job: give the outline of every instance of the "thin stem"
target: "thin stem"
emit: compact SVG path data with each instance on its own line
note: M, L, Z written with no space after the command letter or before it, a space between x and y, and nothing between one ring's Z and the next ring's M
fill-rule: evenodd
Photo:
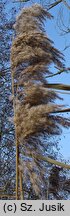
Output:
M70 70L70 68L63 68L54 74L46 76L46 78L50 78L60 74L64 72L67 72L67 70Z
M22 175L22 171L19 171L19 175L20 183L20 199L23 200L24 199L23 190L23 180Z
M63 1L61 0L59 0L55 2L50 5L48 9L49 10L56 6Z
M70 10L70 7L66 1L67 0L62 0L62 1L66 7Z
M34 157L39 160L39 159L49 163L57 165L63 168L70 169L70 165L66 164L63 163L55 160L48 157L46 157L36 154L38 155L32 154L33 156Z
M32 157L38 159L36 160L41 160L49 163L52 164L59 166L66 169L70 169L70 165L66 164L62 162L60 162L56 160L52 159L49 157L43 156L39 154L37 154L31 153L33 154L28 154L29 157Z
M18 141L17 128L16 124L14 124L15 126L15 133L16 147L16 200L18 200L19 199L18 194L18 190L19 186L18 188L19 178L19 147L18 143L19 145ZM15 101L14 88L14 77L12 72L12 94L14 95L13 104L14 116L14 120L16 116L16 112Z

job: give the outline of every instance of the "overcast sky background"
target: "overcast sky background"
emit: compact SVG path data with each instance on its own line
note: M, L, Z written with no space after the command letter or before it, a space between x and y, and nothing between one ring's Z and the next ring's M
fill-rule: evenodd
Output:
M70 67L70 48L69 48L64 51L63 51L65 47L66 46L70 44L70 34L67 34L62 36L60 35L61 33L59 30L58 26L57 28L57 18L59 18L59 10L62 6L62 4L59 4L59 5L55 7L49 11L54 17L55 18L51 20L47 20L45 23L45 29L49 38L54 41L54 46L64 53L65 57L65 61L66 67ZM59 141L59 146L61 149L61 153L64 157L66 160L70 159L70 129L63 129L63 132L60 138L62 139L60 140ZM61 74L52 78L50 78L49 77L48 82L53 83L61 83L70 85L70 73L65 73ZM67 107L70 107L70 95L69 93L67 94L61 94L60 96L64 98L64 99L65 100L60 102L69 106ZM70 20L69 13L68 8L67 10L65 6L64 9L64 14L65 24L67 25ZM23 6L25 7L29 6L31 1L26 3L21 3L21 9ZM39 3L40 1L38 0L37 1L33 0L32 1L32 3ZM70 119L70 114L64 114L65 117L69 117ZM7 10L10 6L10 5L9 3L7 6ZM70 5L70 0L68 0L69 2ZM42 0L44 2L46 1Z

